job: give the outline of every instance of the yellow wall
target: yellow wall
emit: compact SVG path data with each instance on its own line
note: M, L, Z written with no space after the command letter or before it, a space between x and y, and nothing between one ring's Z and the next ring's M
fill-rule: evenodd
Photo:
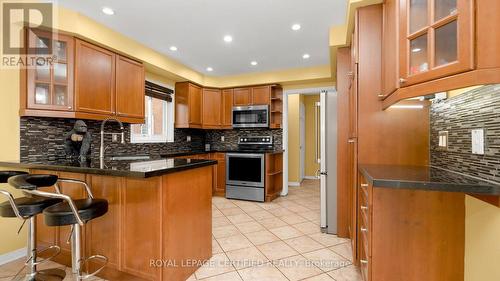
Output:
M317 146L315 134L316 123L315 114L316 108L315 103L319 101L319 94L317 95L304 95L305 115L305 135L306 133L305 142L305 176L313 177L316 176L319 166L316 159L316 152Z
M466 200L466 217L465 270L465 281L485 281L500 280L500 208L491 205L467 195Z
M295 183L300 182L300 128L299 123L300 125L299 115L300 103L303 99L302 95L298 94L288 95L288 149L288 182L293 182Z

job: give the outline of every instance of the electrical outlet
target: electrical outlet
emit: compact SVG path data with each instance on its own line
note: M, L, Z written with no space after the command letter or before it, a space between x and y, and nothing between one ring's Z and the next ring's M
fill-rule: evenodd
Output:
M225 140L225 136L221 136L221 142L224 142Z
M187 142L191 142L191 136L187 136L186 140Z
M443 150L447 150L448 146L448 131L439 131L439 140L438 145L439 149Z
M472 139L472 153L475 154L484 155L484 145L485 141L484 136L484 129L475 129L471 131Z

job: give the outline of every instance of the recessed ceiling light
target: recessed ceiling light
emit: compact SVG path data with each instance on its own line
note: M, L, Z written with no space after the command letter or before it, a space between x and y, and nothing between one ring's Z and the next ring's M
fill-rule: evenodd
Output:
M412 49L412 52L416 53L421 51L421 48L416 48Z
M176 51L179 49L175 46L171 46L169 49L172 51Z
M103 7L102 10L103 13L107 15L114 15L115 11L114 13L114 10L108 7Z
M255 66L259 63L256 61L252 61L251 64L253 66Z
M214 70L213 69L212 67L208 67L207 66L206 71L210 72Z
M303 57L303 59L309 59L310 57L310 55L309 54L305 54L301 57Z
M301 25L299 24L294 24L291 26L292 30L297 31L301 29Z
M224 41L228 43L233 41L233 40L232 36L228 35L225 35L223 39Z

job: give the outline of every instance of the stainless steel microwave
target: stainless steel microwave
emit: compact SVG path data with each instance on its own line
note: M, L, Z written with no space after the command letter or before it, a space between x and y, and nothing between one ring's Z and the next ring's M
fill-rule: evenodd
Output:
M258 105L256 106L239 106L233 107L232 114L233 128L265 128L269 127L269 105Z

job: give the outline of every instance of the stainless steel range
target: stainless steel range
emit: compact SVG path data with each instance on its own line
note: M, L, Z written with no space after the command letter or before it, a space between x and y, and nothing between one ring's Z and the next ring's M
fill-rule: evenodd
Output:
M273 150L273 138L270 136L247 136L245 137L240 137L238 143L238 152L226 154L226 198L247 200L264 202L265 194L265 151Z

